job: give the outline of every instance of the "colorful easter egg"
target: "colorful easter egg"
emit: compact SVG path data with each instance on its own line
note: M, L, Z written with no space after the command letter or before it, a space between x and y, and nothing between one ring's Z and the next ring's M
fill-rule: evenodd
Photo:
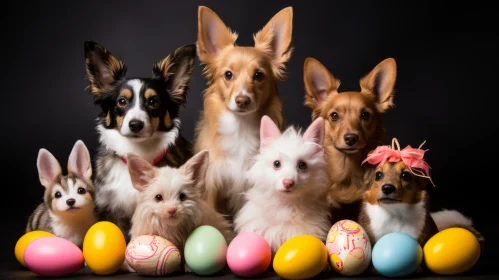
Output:
M334 224L329 231L326 241L326 247L328 251L329 263L334 270L339 273L346 276L360 275L367 269L371 261L371 244L368 236L364 229L356 222L349 220L341 220Z
M437 274L446 275L451 275L463 273L472 268L477 262L480 256L480 245L475 235L471 232L465 229L456 227L446 229L439 232L430 238L424 246L423 250L425 263L429 270Z
M302 235L299 235L289 239L277 250L273 260L273 267L275 272L281 277L287 279L304 279L313 278L323 271L327 264L328 256L327 250L323 242L318 237L311 235L306 234Z
M65 276L73 273L83 267L84 261L83 253L80 248L70 241L56 236L48 236L39 238L31 242L26 248L24 254L24 259L27 268L40 276L47 277L56 277Z
M399 232L392 232L381 237L375 244L372 251L372 262L375 269L382 275L388 277L402 277L407 276L415 272L421 263L423 256L423 251L417 240L407 234Z
M156 276L167 275L175 271L180 270L181 256L177 247L169 241L159 236L151 235L142 235L129 242L126 251L126 261L130 267L134 269L139 274Z
M46 231L35 230L37 231L32 231L25 234L18 240L15 246L15 256L19 263L25 267L26 267L26 265L24 261L24 253L26 248L32 241L41 237L54 236L56 235Z
M119 227L112 223L107 221L102 221L96 223L90 227L85 236L83 244L83 252L87 266L97 275L107 275L115 273L121 266L125 260L126 244L125 238Z
M195 229L189 236L185 244L184 253L185 262L193 272L199 275L212 275L222 270L226 266L227 242L221 232L212 226L204 225Z
M260 234L249 232L242 232L235 237L229 245L227 251L227 263L232 272L238 276L251 277L261 274L268 268L272 259L271 248L265 239Z

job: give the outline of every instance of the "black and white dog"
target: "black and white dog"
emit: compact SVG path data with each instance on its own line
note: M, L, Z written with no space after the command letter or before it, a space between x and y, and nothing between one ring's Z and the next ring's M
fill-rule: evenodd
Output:
M179 167L192 156L192 145L180 135L179 109L186 102L189 85L195 62L196 50L195 45L187 45L179 48L162 60L153 65L153 78L125 78L127 68L123 61L118 59L102 46L92 41L87 41L84 45L87 77L90 83L89 88L94 98L94 104L99 105L102 111L97 119L97 130L99 134L99 145L95 166L96 172L94 180L96 191L96 204L101 220L111 221L120 227L128 241L129 237L130 222L138 200L138 192L132 185L126 159L127 154L134 154L148 161L158 167L164 166Z

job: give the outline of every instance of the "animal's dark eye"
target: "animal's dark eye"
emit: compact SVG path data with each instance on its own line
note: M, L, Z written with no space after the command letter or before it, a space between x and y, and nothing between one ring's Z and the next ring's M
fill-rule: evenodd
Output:
M273 162L274 169L278 169L282 166L281 165L280 161L277 160Z
M339 118L339 114L337 112L333 112L330 116L332 121L337 121Z
M378 173L377 171L375 175L376 177L376 181L378 181L382 179L383 179L384 175L382 172L378 171Z
M120 97L117 102L118 106L123 107L125 107L128 103L127 99L123 97Z
M158 202L163 200L163 199L162 195L159 194L155 196L156 201Z
M253 78L255 79L253 80L261 81L263 79L264 75L262 72L256 71Z
M184 201L187 197L186 196L184 193L180 193L179 195L179 199L180 201Z
M362 112L361 114L361 118L364 120L369 120L371 118L371 114L368 112Z
M156 108L158 107L160 102L159 103L159 99L156 97L151 97L148 101L148 105L152 108Z
M85 194L86 193L86 189L82 188L84 187L79 187L77 191L79 195L80 194Z
M298 168L301 170L306 170L307 168L307 164L304 162L302 161L298 163Z
M226 80L231 80L233 76L232 72L230 71L226 71L224 74Z
M406 181L410 181L412 179L412 175L408 172L404 171L406 172L402 172L401 174L401 178Z
M54 196L56 197L54 198L60 198L62 196L61 192L56 192Z

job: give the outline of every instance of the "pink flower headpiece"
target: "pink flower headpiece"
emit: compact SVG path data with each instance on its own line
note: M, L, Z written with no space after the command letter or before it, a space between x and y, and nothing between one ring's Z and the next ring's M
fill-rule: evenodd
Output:
M424 142L417 148L413 148L408 145L405 149L400 150L400 146L397 139L393 138L391 147L390 145L383 146L379 146L374 150L368 153L367 158L361 163L363 164L367 162L373 165L377 164L382 165L387 161L392 162L396 162L403 161L409 168L414 175L422 177L429 179L433 186L435 185L429 175L429 171L430 167L424 160L424 153L428 150L422 150L421 147L426 143ZM395 148L395 143L397 147Z

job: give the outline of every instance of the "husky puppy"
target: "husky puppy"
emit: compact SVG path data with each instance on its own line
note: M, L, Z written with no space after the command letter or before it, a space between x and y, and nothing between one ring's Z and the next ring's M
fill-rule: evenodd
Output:
M94 201L95 194L93 185L91 180L92 172L90 155L86 147L82 141L78 140L75 144L70 154L67 167L68 171L68 175L62 175L62 170L60 165L56 158L47 150L42 148L39 152L37 162L38 171L41 184L45 187L44 200L35 210L29 218L28 223L26 228L26 232L37 230L48 231L59 237L69 240L81 248L84 237L87 231L97 220L94 210L95 206Z

